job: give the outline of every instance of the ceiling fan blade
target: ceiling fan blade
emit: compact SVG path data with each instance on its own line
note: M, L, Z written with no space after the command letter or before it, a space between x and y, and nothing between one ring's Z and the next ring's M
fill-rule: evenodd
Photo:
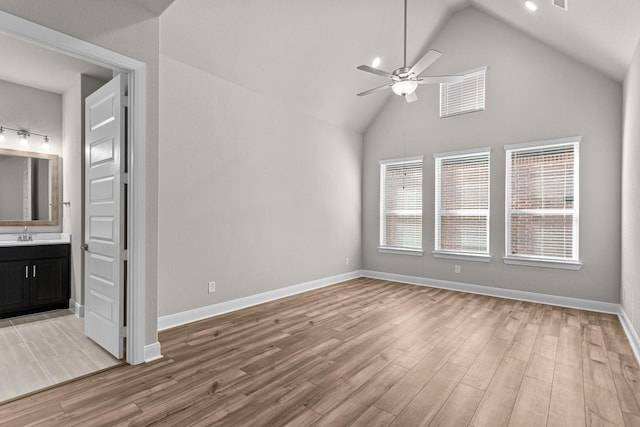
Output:
M457 75L448 75L444 76L438 76L424 77L420 77L418 81L419 84L438 83L457 83L462 82L465 78L465 76Z
M362 65L357 67L357 69L367 72L379 75L384 77L391 78L393 77L392 74L366 65Z
M404 96L407 103L410 103L418 100L418 98L416 93L415 91L413 92Z
M357 94L357 96L364 96L369 94L375 92L388 88L389 88L393 85L391 84L387 84L389 85L384 85L379 87L368 90Z
M431 65L442 55L441 52L434 50L430 50L411 68L410 73L417 75L421 74L423 71Z

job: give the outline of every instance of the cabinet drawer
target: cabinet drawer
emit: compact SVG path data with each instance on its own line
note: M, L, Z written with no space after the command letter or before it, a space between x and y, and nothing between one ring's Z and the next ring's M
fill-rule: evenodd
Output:
M0 261L28 260L29 259L56 258L69 257L70 244L62 244L60 245L45 245L23 246L0 247Z

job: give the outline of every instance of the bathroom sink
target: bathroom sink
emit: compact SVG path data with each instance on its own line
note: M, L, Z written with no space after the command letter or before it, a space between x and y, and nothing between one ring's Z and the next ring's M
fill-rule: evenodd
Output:
M60 244L69 243L61 239L59 240L43 240L21 241L0 241L0 246L24 246L43 245L56 244Z

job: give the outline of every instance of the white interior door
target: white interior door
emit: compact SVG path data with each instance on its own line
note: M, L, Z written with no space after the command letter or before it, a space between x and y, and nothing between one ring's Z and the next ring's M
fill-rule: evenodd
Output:
M85 290L85 334L119 359L123 357L124 329L124 242L124 222L126 217L124 212L123 165L125 141L125 86L126 79L119 75L85 99L85 234L84 238L85 262L84 284Z

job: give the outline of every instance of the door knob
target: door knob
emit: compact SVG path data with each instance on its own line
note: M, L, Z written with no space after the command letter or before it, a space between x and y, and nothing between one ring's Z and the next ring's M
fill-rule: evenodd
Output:
M88 244L85 243L85 244L80 245L80 248L84 251L88 251L89 247Z

